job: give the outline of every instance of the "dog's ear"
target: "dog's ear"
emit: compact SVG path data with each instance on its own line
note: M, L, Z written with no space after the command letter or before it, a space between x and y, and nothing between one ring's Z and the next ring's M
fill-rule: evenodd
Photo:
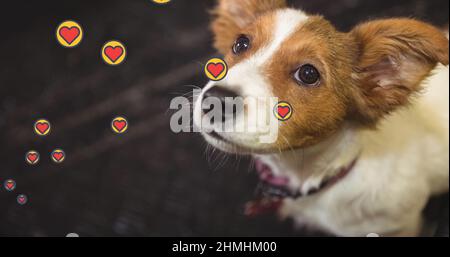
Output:
M449 42L443 32L432 26L425 23L410 19L385 19L366 23L358 26L349 33L356 42L358 49L354 78L356 79L360 94L356 99L359 113L367 122L375 122L381 117L408 102L410 95L420 91L421 82L427 77L432 69L439 63L449 65Z
M285 0L219 0L218 4L213 11L214 18L212 25L212 29L215 36L215 47L220 53L224 54L228 51L238 35L240 30L255 20L259 16L269 11L285 7L286 5Z

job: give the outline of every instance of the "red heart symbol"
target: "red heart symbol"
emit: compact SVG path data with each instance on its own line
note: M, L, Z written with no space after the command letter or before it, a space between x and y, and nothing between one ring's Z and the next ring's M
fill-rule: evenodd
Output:
M30 153L27 155L27 159L32 163L33 163L38 159L38 155L35 153Z
M277 111L280 116L280 117L284 118L289 114L291 110L290 107L286 106L279 106L277 109Z
M125 120L119 121L117 121L117 120L113 122L113 124L114 128L115 128L120 132L126 127L127 123Z
M21 196L19 197L18 198L19 203L21 203L21 204L25 202L25 197Z
M216 78L220 76L223 71L225 70L225 66L221 63L209 63L207 66L207 71Z
M53 158L57 160L58 161L60 161L64 156L65 155L61 152L54 152L53 154Z
M62 27L59 31L59 35L70 45L80 34L80 30L76 27L70 27L64 26L66 27Z
M14 182L10 181L9 180L6 184L7 189L10 190L14 187Z
M104 53L112 62L116 62L123 54L123 48L120 46L111 47L113 46L108 46L104 49Z
M47 123L40 122L36 124L36 129L42 134L46 133L49 128L49 124Z

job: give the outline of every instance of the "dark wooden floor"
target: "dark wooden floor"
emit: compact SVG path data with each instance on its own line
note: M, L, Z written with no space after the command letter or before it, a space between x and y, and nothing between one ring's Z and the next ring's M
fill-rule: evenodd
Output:
M168 104L174 96L189 92L188 84L202 86L206 80L202 75L202 65L215 53L211 46L207 12L214 1L173 0L172 4L163 7L155 6L148 1L128 1L108 0L82 5L80 0L49 5L42 1L2 6L0 44L0 144L0 182L10 177L17 181L17 190L13 194L0 189L0 235L61 236L73 231L83 236L281 236L304 235L304 231L295 231L289 222L280 223L273 215L250 219L242 215L242 205L253 196L256 180L246 159L238 160L233 156L227 161L220 155L212 155L208 164L202 139L196 134L173 134L169 128ZM449 22L448 0L409 0L383 1L361 0L304 0L291 2L294 7L303 7L310 12L323 14L345 31L358 22L377 17L404 16L420 18L441 26ZM81 23L85 31L85 37L81 45L74 49L64 49L57 44L53 35L57 25L65 19L74 19ZM99 58L100 46L109 39L117 39L125 43L129 52L126 63L118 67L105 66ZM119 114L129 118L130 126L128 134L119 137L112 134L109 126L111 119ZM39 138L33 134L32 126L34 121L42 117L49 119L54 127L51 136ZM28 167L24 161L24 153L31 149L40 151L42 159L38 167ZM64 148L68 159L61 165L53 165L47 156L56 147ZM17 193L26 193L30 200L26 206L20 206L14 201Z

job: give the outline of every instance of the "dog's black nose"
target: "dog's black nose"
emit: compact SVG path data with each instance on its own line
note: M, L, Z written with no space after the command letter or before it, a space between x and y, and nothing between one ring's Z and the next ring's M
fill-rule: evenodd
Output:
M224 99L228 97L231 98L235 98L240 96L235 92L229 89L219 86L214 86L205 92L204 95L205 98L210 97L214 97L218 98L223 102L226 100Z
M236 98L240 96L234 91L220 86L215 86L207 90L204 94L204 99L209 98L214 98L218 99L221 103L222 107L222 122L224 122L229 118L230 118L234 117L236 113L238 108L235 103L236 103ZM206 106L207 108L202 110L204 113L208 113L212 110L213 106ZM228 104L232 104L234 105L227 108L226 107L227 102ZM227 97L231 101L226 101Z

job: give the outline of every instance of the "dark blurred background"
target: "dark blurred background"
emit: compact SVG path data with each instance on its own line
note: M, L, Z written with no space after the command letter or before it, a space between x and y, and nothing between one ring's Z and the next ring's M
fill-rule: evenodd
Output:
M187 85L203 86L207 80L202 73L202 65L216 53L212 48L208 12L215 2L211 0L174 0L168 5L158 6L147 0L110 0L106 1L18 1L2 5L0 44L0 161L0 182L10 178L17 180L17 188L14 193L0 189L0 236L64 236L71 231L83 236L304 236L304 231L294 230L289 221L279 222L274 214L249 219L242 214L244 203L253 198L256 179L247 159L238 160L232 155L227 162L222 155L205 156L205 144L198 134L173 134L169 127L170 114L167 110L171 99L192 90ZM371 18L399 16L415 17L444 27L449 21L449 0L390 0L383 1L361 0L299 0L289 2L295 7L300 7L309 12L322 14L343 30L347 30L357 23ZM59 23L68 19L74 19L82 25L85 34L81 45L73 49L64 49L55 40L55 31ZM116 67L105 65L100 58L100 49L104 42L115 38L126 45L128 53L126 63ZM124 135L118 136L111 133L110 122L118 114L127 117L130 124L129 131ZM33 122L40 118L47 118L52 124L52 133L42 139L33 133ZM67 160L61 165L52 164L48 155L55 147L65 149ZM32 149L41 153L41 161L37 166L29 167L24 160L25 153ZM14 199L20 192L30 197L27 205L19 206Z

